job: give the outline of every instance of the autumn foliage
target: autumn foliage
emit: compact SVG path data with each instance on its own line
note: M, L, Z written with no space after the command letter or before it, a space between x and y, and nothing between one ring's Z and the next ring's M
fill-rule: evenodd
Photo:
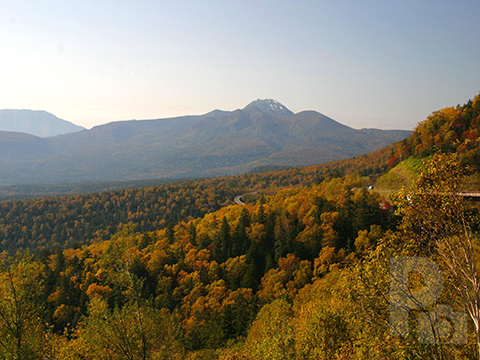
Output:
M388 324L389 260L391 256L423 256L432 249L424 242L415 242L415 236L427 229L409 209L408 188L398 193L396 205L390 206L386 198L364 187L406 156L428 156L435 151L456 152L465 165L477 160L479 96L463 107L445 109L434 113L405 141L374 153L341 162L256 174L190 181L132 190L0 204L0 235L4 251L0 257L0 358L19 359L387 359L442 358L470 359L477 355L473 335L463 347L436 347L419 343L413 333L405 337L391 335ZM435 229L435 203L420 203L417 211L431 219L430 228ZM472 206L467 213L473 236L478 235L478 209ZM452 282L446 282L445 291L452 301L460 299ZM252 192L244 205L233 205L233 196ZM424 172L435 168L438 157L434 156ZM448 207L442 207L444 213L448 215Z

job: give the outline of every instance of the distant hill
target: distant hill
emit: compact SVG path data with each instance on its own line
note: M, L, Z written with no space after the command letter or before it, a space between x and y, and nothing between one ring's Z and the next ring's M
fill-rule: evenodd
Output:
M280 165L264 165L255 168L249 171L248 174L261 173L275 171L282 170L290 168L291 167Z
M67 121L58 118L52 114L45 111L21 110L8 110L0 110L0 131L20 132L42 137L47 137L75 132L84 130L84 128Z
M412 132L399 130L355 130L315 111L305 111L295 114L274 100L256 100L244 108L233 111L215 110L204 115L152 120L114 122L87 130L38 140L15 138L16 147L5 156L0 156L0 185L37 184L94 181L139 180L143 179L211 176L241 174L262 166L277 165L290 167L308 165L343 159L374 151L407 137ZM0 148L11 139L12 135L0 133ZM35 151L27 153L21 148L22 141Z

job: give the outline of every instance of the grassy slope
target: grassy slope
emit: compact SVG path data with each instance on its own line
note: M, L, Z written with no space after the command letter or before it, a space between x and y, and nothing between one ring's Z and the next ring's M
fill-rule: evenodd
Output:
M381 189L397 190L403 186L407 185L416 177L417 177L422 167L422 159L418 159L413 157L411 157L403 161L380 177L376 183L376 188Z

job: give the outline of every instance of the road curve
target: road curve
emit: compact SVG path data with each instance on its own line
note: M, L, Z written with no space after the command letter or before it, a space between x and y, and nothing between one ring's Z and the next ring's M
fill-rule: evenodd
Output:
M235 195L234 202L238 205L245 205L241 200L242 195L237 195L236 197Z

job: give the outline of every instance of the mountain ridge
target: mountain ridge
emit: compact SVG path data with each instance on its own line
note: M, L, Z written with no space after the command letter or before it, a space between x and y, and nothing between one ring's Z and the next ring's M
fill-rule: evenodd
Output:
M20 110L14 109L4 109L0 111L0 131L20 132L29 134L44 138L64 134L85 130L85 128L74 124L68 121L61 119L46 111L42 110L30 110L24 109Z
M92 181L140 180L144 179L182 177L195 177L238 174L247 172L259 166L300 166L344 159L376 150L408 136L410 132L404 131L378 130L373 137L361 130L355 130L315 111L303 111L295 114L278 102L268 99L254 101L243 108L232 111L215 110L205 114L162 119L119 121L97 126L88 130L45 138L44 146L29 157L23 152L18 153L20 161L12 161L16 154L10 152L8 166L4 166L0 176L0 185L60 183ZM0 134L0 146L6 142L5 137ZM8 165L0 157L0 166Z

